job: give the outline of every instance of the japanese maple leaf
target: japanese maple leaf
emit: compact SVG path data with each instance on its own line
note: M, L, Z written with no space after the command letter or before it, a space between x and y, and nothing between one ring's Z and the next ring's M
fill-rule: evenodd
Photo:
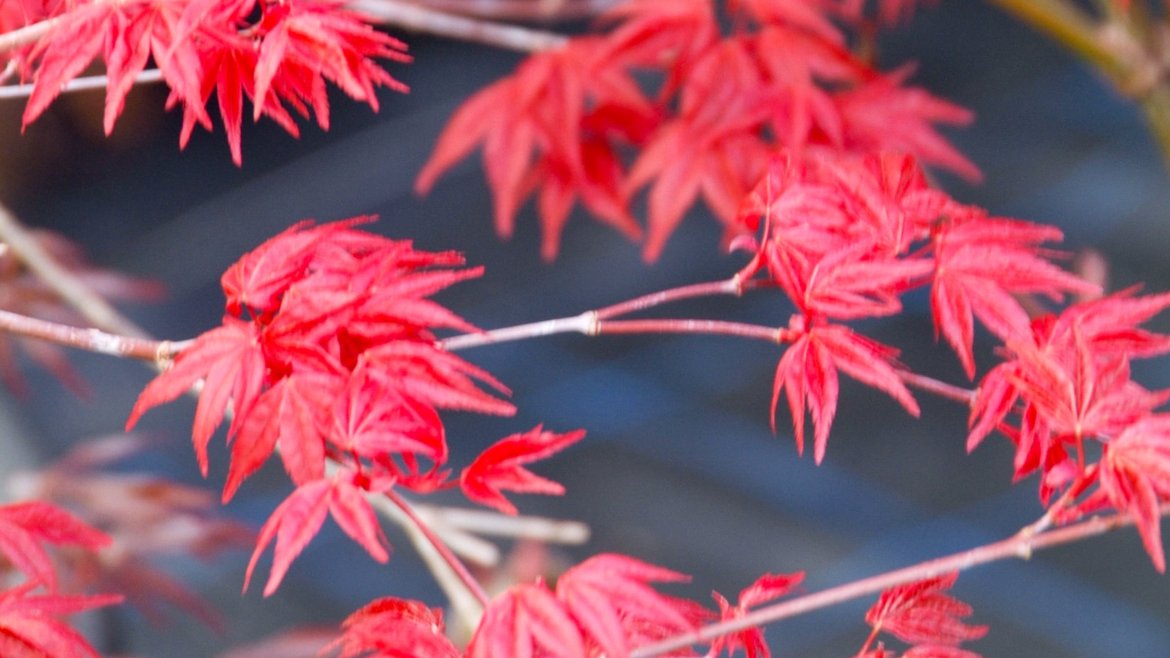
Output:
M502 439L486 449L468 466L461 473L460 484L465 495L473 501L513 515L517 514L517 508L502 494L503 490L521 493L535 493L559 495L564 493L564 487L560 484L539 476L526 469L523 465L551 456L583 438L585 434L584 429L561 434L546 431L539 425L528 432L511 435Z
M932 239L936 266L931 297L935 326L953 347L969 377L974 375L975 369L972 352L973 317L977 317L992 333L1004 340L1027 335L1031 321L1015 296L1022 293L1035 293L1058 299L1066 293L1088 294L1098 292L1096 287L1063 270L1050 261L1052 254L1039 245L1063 239L1059 229L1017 220L985 217L972 212L959 219L942 223Z
M720 608L721 621L728 621L743 617L751 607L786 596L804 580L803 571L790 574L776 574L766 573L739 593L737 604L733 606L727 599L717 592L711 594ZM757 627L750 627L736 633L719 637L712 643L709 654L718 655L725 650L731 655L738 649L743 649L748 658L771 658L771 652L765 641L763 629Z
M144 388L131 412L126 424L127 431L136 424L141 415L151 408L175 399L189 390L199 381L204 381L196 410L193 428L193 442L201 472L206 476L208 472L207 447L211 436L222 421L230 403L236 415L228 432L233 434L261 393L265 382L266 367L257 325L225 316L223 325L200 335L190 347L182 351L175 359L174 365L154 379Z
M434 345L410 341L391 341L363 352L362 360L370 364L371 372L382 379L382 384L389 388L398 389L407 395L439 408L457 409L497 415L512 415L516 409L512 405L485 392L476 385L476 379L502 392L507 392L507 388L485 371Z
M674 94L695 64L719 40L719 29L712 0L639 0L616 4L602 15L602 22L617 22L617 26L607 37L603 57L623 66L666 69L666 79L660 93L660 99L665 99Z
M1162 574L1166 569L1161 530L1161 503L1170 500L1170 414L1151 414L1130 425L1115 439L1106 443L1100 463L1098 497L1106 497L1114 508L1132 517L1154 566Z
M447 461L447 448L442 422L432 407L413 398L398 389L385 386L386 379L371 372L367 362L363 362L350 376L343 389L336 394L328 437L329 441L344 452L371 459L377 459L408 454L423 457L438 465Z
M686 575L618 554L604 554L595 556L568 570L557 580L556 596L579 626L590 644L596 645L607 657L624 658L645 634L658 638L693 630L693 624L676 600L658 592L649 584L655 582L680 582L690 580Z
M775 415L781 392L785 392L794 425L795 439L798 451L803 453L805 408L810 411L815 428L814 458L818 464L823 460L839 394L838 370L842 370L858 381L883 391L895 399L912 415L919 416L919 407L894 368L896 350L855 333L846 326L819 322L810 324L802 315L793 315L789 330L790 343L776 369L771 407L772 423L775 432Z
M502 656L517 658L587 658L586 645L580 629L558 599L543 583L515 585L493 600L484 613L466 651L466 658L498 658Z
M912 69L904 68L891 74L877 77L853 89L843 92L835 97L842 119L845 147L859 152L898 151L912 154L925 163L940 166L972 181L982 178L978 168L942 137L934 125L967 125L973 118L969 110L931 95L923 89L903 86Z
M330 647L340 647L340 658L459 658L460 652L445 635L442 610L430 607L416 601L387 597L373 601L347 617L342 624L343 634Z
M644 255L647 260L655 260L686 211L701 194L723 222L732 225L740 201L764 172L768 149L758 131L769 115L762 93L763 79L745 39L728 39L706 52L690 73L682 90L679 118L664 124L646 146L631 168L625 187L631 191L650 185L648 231Z
M242 482L264 464L279 445L281 460L291 480L297 485L323 478L325 463L325 437L330 418L328 414L344 385L342 378L323 373L297 373L281 379L259 397L231 441L231 461L222 497L224 503L230 500Z
M334 83L353 99L366 102L376 111L378 103L374 90L375 86L385 86L398 91L406 91L406 86L395 79L375 62L374 57L402 62L409 62L404 43L372 27L356 13L345 9L343 2L328 0L294 0L290 2L266 4L258 29L263 34L255 76L254 119L259 119L274 81L278 76L308 76L310 87L322 77ZM326 99L307 96L307 101L321 105ZM303 89L305 83L302 78L295 83Z
M184 50L177 56L172 56L171 50L184 4L182 0L134 0L122 3L99 2L82 5L60 15L46 36L38 41L29 52L29 59L34 62L34 87L22 118L22 126L26 127L42 114L68 82L84 71L99 54L106 60L110 81L108 88L104 120L105 132L110 133L136 77L153 53L165 79L172 84L182 86L198 79L198 61Z
M292 563L321 528L327 514L331 515L345 533L357 542L376 560L384 563L389 559L388 544L371 506L366 498L366 490L354 485L354 473L342 469L332 477L318 480L301 485L276 509L260 530L256 546L246 571L244 586L246 591L257 562L268 546L275 539L274 557L269 577L264 590L264 596L269 596L276 591Z
M99 655L82 635L56 617L81 612L119 603L123 598L116 595L65 595L52 593L44 594L34 593L37 583L26 583L15 588L0 592L0 653L7 658L99 658Z
M73 515L51 504L38 501L29 501L0 506L0 553L28 578L28 583L32 585L43 585L51 591L57 589L57 579L55 566L43 544L72 545L93 551L111 544L111 537L91 527Z
M887 632L912 645L937 645L954 647L965 641L977 639L986 635L987 627L966 624L962 619L971 615L971 607L946 593L954 584L957 578L957 571L945 575L887 589L866 613L866 621L876 632ZM923 651L920 656L931 655Z

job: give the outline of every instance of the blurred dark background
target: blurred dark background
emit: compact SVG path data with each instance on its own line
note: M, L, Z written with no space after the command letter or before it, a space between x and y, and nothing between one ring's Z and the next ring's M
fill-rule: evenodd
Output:
M557 337L471 350L464 355L511 386L520 414L505 420L451 414L447 422L458 465L492 440L543 421L552 430L588 429L588 440L537 469L568 486L565 498L520 500L521 511L586 521L594 531L591 544L561 550L572 561L600 551L618 551L695 575L686 593L704 600L714 588L731 598L761 573L806 570L809 592L1005 537L1042 514L1034 479L1011 485L1011 445L998 436L965 455L965 412L955 404L922 396L923 418L916 422L882 394L846 383L826 460L821 467L795 454L785 414L774 437L767 418L776 348L715 337ZM535 216L526 209L513 240L501 243L490 230L490 199L476 158L444 177L428 198L416 198L410 188L441 127L462 98L514 67L517 54L407 34L416 63L391 69L413 89L409 95L383 94L379 115L336 94L330 133L308 126L298 142L269 123L244 126L244 168L232 166L223 135L197 132L185 152L176 149L179 116L162 112L163 90L139 88L110 140L100 136L101 94L72 95L20 135L20 101L0 101L0 195L28 225L53 229L83 244L97 263L161 281L170 291L165 302L125 310L157 337L188 338L217 323L223 310L218 275L243 252L301 218L337 219L363 213L379 213L378 232L412 239L423 249L459 249L487 275L442 294L442 301L480 327L490 328L572 314L666 287L727 277L742 261L719 252L717 223L694 212L654 266L642 263L638 247L580 214L568 225L559 261L540 262ZM1142 280L1153 290L1170 288L1168 176L1136 110L1058 48L979 1L948 0L882 40L883 58L889 65L917 60L916 82L977 112L977 123L950 136L986 175L978 187L942 179L958 198L1002 214L1056 224L1066 232L1070 250L1093 246L1109 259L1115 288ZM1135 532L1125 531L1019 561L980 568L961 576L957 592L992 631L971 648L990 658L1037 656L1156 658L1170 656L1170 581L1154 572ZM176 559L174 571L226 613L226 630L220 636L179 615L160 628L127 610L96 625L108 652L165 658L205 657L295 624L332 624L373 598L391 594L442 604L442 597L400 531L389 530L397 550L387 567L374 563L330 523L296 563L276 596L239 595L246 552L212 565ZM31 395L5 399L5 453L49 461L80 440L118 430L149 372L139 365L79 353L71 357L94 389L88 399L75 398L46 374L30 370ZM768 637L781 656L853 656L868 633L861 616L871 601L858 601L768 628ZM866 334L904 348L904 360L915 369L962 383L952 355L935 343L924 298L916 297L908 313L894 321L866 324ZM161 445L140 463L184 482L199 482L188 436L193 404L187 400L151 413L142 425ZM788 310L767 295L678 305L667 314L785 323ZM280 468L271 466L247 484L226 512L258 526L289 490ZM1170 386L1170 369L1157 362L1142 365L1137 376L1149 387ZM221 484L227 456L221 447L212 453L211 489Z

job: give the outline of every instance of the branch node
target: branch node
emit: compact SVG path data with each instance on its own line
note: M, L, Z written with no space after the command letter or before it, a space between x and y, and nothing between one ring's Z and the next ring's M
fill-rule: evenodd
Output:
M600 317L598 312L594 310L583 313L581 317L583 322L582 333L587 336L592 337L596 336L600 334Z

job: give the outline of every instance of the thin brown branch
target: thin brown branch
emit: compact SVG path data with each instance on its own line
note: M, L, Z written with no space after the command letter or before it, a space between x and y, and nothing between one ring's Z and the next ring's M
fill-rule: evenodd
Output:
M109 333L97 329L71 326L30 317L0 309L0 332L40 339L75 348L99 353L154 362L161 362L171 359L186 343L173 343L169 341L159 341Z
M402 29L523 52L535 52L562 47L569 39L564 35L439 11L402 0L353 0L350 7L383 24L398 27Z
M105 75L94 75L75 78L69 82L61 89L61 93L79 92L104 89L108 86L109 78ZM31 83L0 86L0 99L25 98L31 95L35 85ZM134 80L134 84L146 84L158 82L164 80L159 69L147 69L140 73Z
M596 16L625 0L405 0L406 2L446 13L495 20L547 21L576 20Z
M779 344L788 340L789 333L787 329L737 322L701 319L637 319L635 320L609 320L597 322L595 330L595 335L638 334L688 334L719 335L753 339Z
M75 276L53 258L5 206L0 205L0 241L7 245L8 249L47 285L94 326L106 332L129 337L146 338L147 333L122 315L102 297L94 292L82 281Z
M859 598L876 594L890 588L1005 559L1028 559L1036 551L1081 541L1133 524L1133 519L1127 515L1116 514L1091 518L1074 524L1038 533L1022 531L1006 539L941 558L935 559L753 610L742 617L705 626L694 632L641 647L630 653L630 658L652 658L698 644L708 643L718 637L746 629L790 618ZM1170 515L1170 502L1160 508L1162 516Z
M57 24L63 20L63 16L56 16L0 35L0 53L2 53L34 43L51 31Z
M383 494L397 506L410 521L415 529L422 534L439 554L447 565L458 577L466 590L472 594L483 609L490 603L490 598L476 579L470 573L465 565L452 553L450 549L417 514L411 505L395 489L389 489Z

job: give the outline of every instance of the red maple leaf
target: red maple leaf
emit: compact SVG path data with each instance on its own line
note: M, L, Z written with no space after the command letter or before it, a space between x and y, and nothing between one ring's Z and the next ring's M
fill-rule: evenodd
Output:
M969 180L975 181L981 178L980 170L943 138L935 128L935 124L966 125L972 120L973 114L965 108L933 96L923 89L903 86L913 69L907 67L893 73L876 77L864 84L835 96L841 114L845 148L862 153L889 151L909 153L926 163L943 167Z
M973 626L961 621L972 613L971 607L945 593L954 585L957 578L957 571L945 575L887 589L867 612L865 619L876 632L890 633L906 643L914 645L936 645L954 647L965 641L982 638L988 630L986 626Z
M115 595L70 595L33 593L38 583L26 583L0 593L0 653L7 658L99 658L99 655L81 634L57 618L62 615L68 615L120 603L123 597Z
M660 254L666 240L678 225L686 211L701 194L723 222L733 224L740 201L764 172L768 149L758 131L769 116L762 92L763 79L745 39L728 39L707 51L690 72L681 93L680 117L664 124L645 147L631 169L625 186L630 192L649 184L649 229L643 257L654 261Z
M555 255L558 237L574 197L578 196L605 221L634 237L640 231L624 207L624 198L616 180L620 178L620 164L607 141L610 133L624 126L616 121L640 123L653 112L634 83L621 68L607 67L600 57L600 41L582 38L557 49L539 53L526 60L514 74L476 93L460 107L441 135L433 153L416 180L415 189L420 193L427 193L439 175L482 144L484 167L493 195L496 230L502 237L511 235L517 210L538 186L545 256ZM601 106L611 110L602 116L590 114L590 110Z
M1030 337L1009 341L1006 361L988 372L978 386L969 421L968 449L974 449L994 428L1003 431L1016 445L1015 469L1017 478L1042 469L1040 496L1046 502L1053 492L1087 476L1085 442L1090 439L1107 443L1166 401L1170 393L1149 391L1130 380L1130 359L1153 356L1170 350L1168 337L1138 327L1170 304L1170 295L1134 297L1131 290L1107 297L1069 306L1058 315L1040 317L1032 323ZM1005 419L1018 408L1019 422L1013 425ZM1075 462L1066 454L1069 444L1077 450Z
M373 601L349 616L342 623L343 635L327 648L339 647L341 652L338 658L458 658L461 654L445 635L442 610L430 608L416 601L387 597Z
M786 596L804 580L804 572L798 572L790 574L774 574L766 573L739 593L737 604L732 606L728 600L716 591L711 594L720 608L721 621L728 621L743 617L751 607ZM732 655L737 649L743 649L748 658L771 658L771 652L765 641L763 629L757 627L750 627L741 631L718 638L712 643L709 654L718 655L725 651Z
M690 580L686 575L618 554L605 554L595 556L568 570L557 580L556 596L584 633L588 643L595 646L607 657L624 658L632 648L643 642L678 634L693 629L694 623L688 614L689 610L674 599L658 592L649 584L655 582L680 582Z
M1028 315L1015 296L1022 293L1033 293L1059 299L1064 293L1088 294L1098 292L1096 287L1061 269L1050 261L1054 253L1040 248L1041 243L1062 240L1059 229L1018 220L985 217L981 212L969 210L961 216L949 218L938 226L932 243L936 265L931 299L935 325L954 349L969 377L974 376L975 368L971 349L973 338L973 317L977 317L994 334L1003 340L1028 335L1030 326Z
M821 322L811 323L800 315L793 315L789 329L789 346L780 360L775 375L771 407L772 423L775 432L775 415L781 392L785 391L793 421L797 451L803 453L805 408L810 410L815 428L814 458L818 464L823 460L829 433L836 410L839 392L838 370L842 370L858 381L883 391L895 399L912 415L919 416L918 405L898 375L895 365L896 350L855 333L845 326Z
M550 658L587 658L586 645L580 629L551 591L543 583L515 585L493 600L484 613L466 651L466 658L485 658L543 656Z
M345 533L357 542L376 560L384 563L389 559L388 544L366 496L367 490L354 485L355 474L342 469L332 477L318 480L301 485L277 508L262 527L245 575L244 590L248 588L253 571L260 557L275 538L273 563L263 596L269 596L276 591L292 563L321 528L327 513L332 516Z
M57 575L53 562L42 543L78 546L92 551L109 545L111 541L109 536L91 527L70 513L48 503L37 501L29 501L0 506L0 553L18 569L26 575L30 585L43 585L51 591L57 589Z
M511 435L502 439L486 449L468 466L461 473L460 484L465 495L473 501L513 515L517 513L515 506L502 494L503 490L524 493L535 493L559 495L564 493L564 487L560 484L539 476L526 469L523 465L551 456L583 438L585 434L584 429L561 434L545 431L539 425L528 432Z
M1090 509L1096 500L1105 499L1117 510L1132 517L1154 566L1162 574L1166 569L1161 530L1161 504L1170 500L1170 414L1151 414L1131 424L1115 439L1105 444L1099 465L1098 478L1099 490L1082 504Z
M200 335L191 346L177 356L173 366L151 381L140 395L126 423L127 431L134 426L143 413L151 408L173 400L187 392L200 380L204 382L193 424L193 440L200 469L205 477L208 472L207 447L211 436L222 421L229 402L236 414L228 433L234 434L261 393L265 384L266 368L258 328L252 323L224 317L224 325Z

